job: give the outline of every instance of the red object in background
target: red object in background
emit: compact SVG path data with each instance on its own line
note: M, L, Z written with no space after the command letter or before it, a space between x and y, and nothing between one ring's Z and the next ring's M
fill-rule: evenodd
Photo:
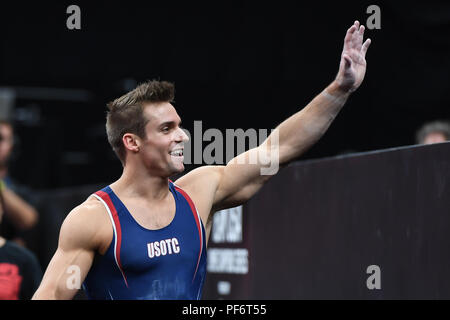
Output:
M19 295L20 285L22 281L22 277L19 273L19 269L17 265L12 264L8 263L0 263L0 300L19 300Z

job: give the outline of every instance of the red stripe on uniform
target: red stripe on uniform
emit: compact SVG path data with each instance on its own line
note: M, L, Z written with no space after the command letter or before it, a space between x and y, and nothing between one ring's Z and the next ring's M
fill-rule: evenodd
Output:
M174 184L175 189L182 194L187 201L189 205L194 216L195 221L198 229L199 235L200 246L200 250L197 264L193 279L195 278L198 268L202 252L203 243L202 242L202 230L200 224L199 218L197 212L197 211L193 202L187 193L183 190Z
M111 212L115 226L116 231L117 235L116 236L117 244L115 249L116 261L124 279L126 285L128 288L128 285L126 277L123 270L120 258L121 243L122 237L121 231L121 227L119 219L115 206L114 206L110 197L106 192L100 190L96 192L97 195L103 199L108 206Z

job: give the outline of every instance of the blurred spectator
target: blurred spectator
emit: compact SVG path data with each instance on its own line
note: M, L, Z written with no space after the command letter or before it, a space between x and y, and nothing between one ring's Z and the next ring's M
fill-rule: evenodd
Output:
M444 142L450 140L450 122L446 121L439 120L435 121L426 123L417 131L416 136L416 142L419 144L430 144Z
M42 278L42 270L35 255L27 249L11 241L9 241L0 236L0 300L29 300L37 289ZM5 211L3 203L7 202L1 197L1 192L4 187L3 184L0 188L0 226L1 224L3 215Z
M36 223L38 219L38 214L35 209L18 195L15 189L16 187L8 173L8 165L14 146L14 130L11 123L3 120L4 121L0 121L0 180L3 186L2 195L3 203L2 203L4 214L4 222L1 231L3 236L8 239L13 239L20 244L25 245L25 243L21 236L21 232L31 229Z
M13 131L13 127L9 122L5 121L0 121L0 179L4 179L7 177L8 167L8 162L10 158L13 148L14 142Z

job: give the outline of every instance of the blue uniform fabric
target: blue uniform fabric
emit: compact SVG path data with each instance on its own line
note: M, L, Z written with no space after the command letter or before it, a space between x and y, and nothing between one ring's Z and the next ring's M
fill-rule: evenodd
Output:
M176 202L176 210L175 215L171 223L165 227L157 230L149 230L138 224L124 205L108 185L96 194L108 208L114 231L113 239L108 249L104 255L96 254L93 264L83 284L84 289L89 299L123 299L127 300L144 299L148 300L161 299L186 299L191 300L200 299L206 274L206 246L205 231L200 218L189 196L170 181L169 188Z

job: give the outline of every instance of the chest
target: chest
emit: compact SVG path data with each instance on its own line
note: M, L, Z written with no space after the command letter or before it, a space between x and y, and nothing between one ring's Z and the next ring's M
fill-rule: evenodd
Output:
M175 201L164 201L157 203L130 202L128 203L124 202L129 214L134 222L140 226L145 229L152 230L156 230L161 229L169 225L174 219L177 207Z
M166 272L166 270L171 270L175 271L179 267L185 268L193 270L198 262L204 246L204 229L199 229L192 213L185 210L177 210L172 220L163 228L155 230L151 230L143 228L135 222L131 218L127 220L125 215L122 220L120 255L124 269L137 274L144 273L150 270L157 272Z
M162 264L166 261L185 263L186 259L195 262L203 246L204 236L204 230L200 220L196 212L193 212L187 201L178 200L163 203L150 205L147 203L124 203L124 206L119 206L117 211L119 219L116 229L116 241L120 242L120 254L123 258L123 262L124 266L143 266L147 267Z

